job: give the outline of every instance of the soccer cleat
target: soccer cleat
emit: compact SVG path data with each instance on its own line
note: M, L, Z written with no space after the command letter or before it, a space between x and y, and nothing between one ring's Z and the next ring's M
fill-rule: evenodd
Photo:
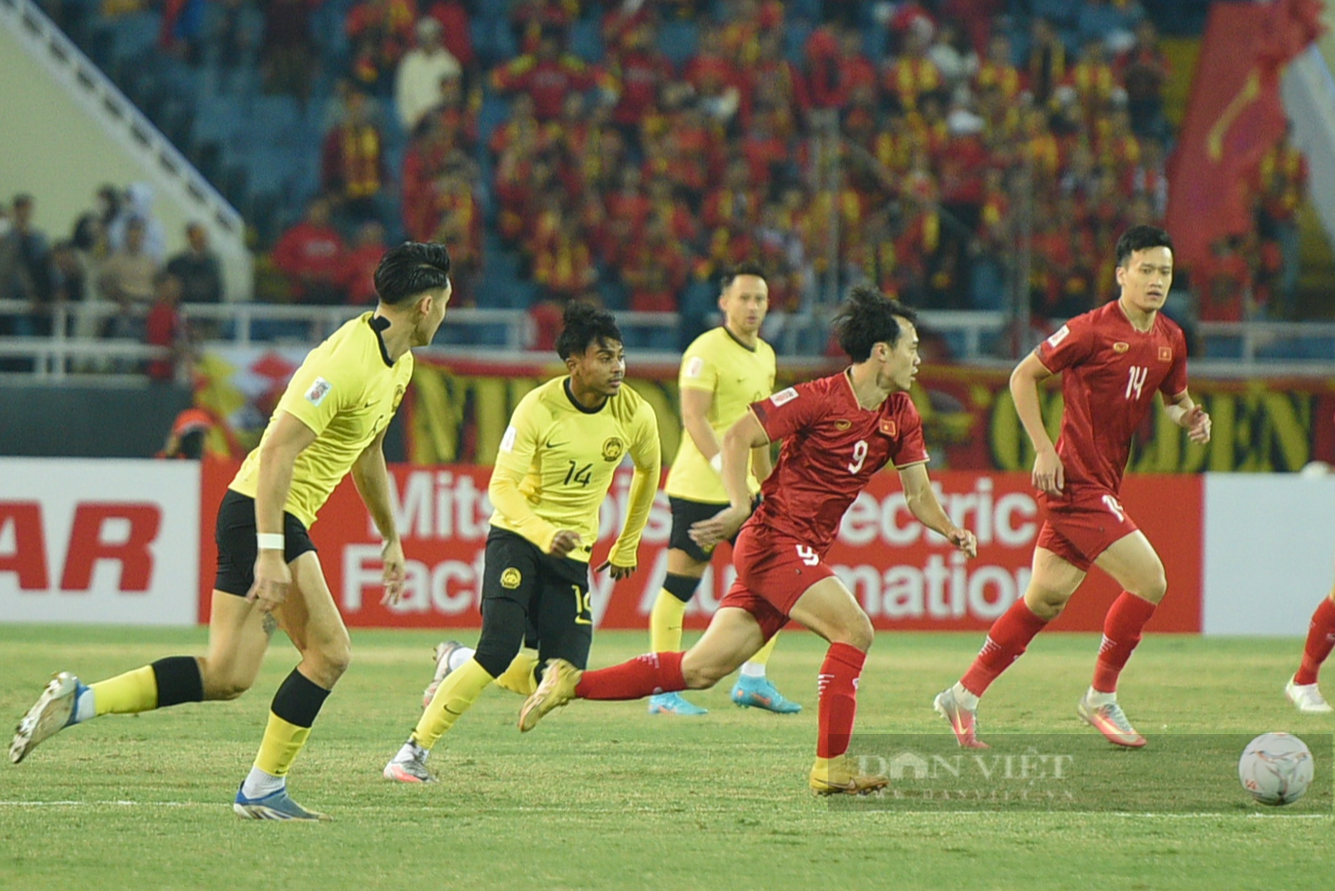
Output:
M781 714L793 714L802 711L801 705L786 698L777 690L767 677L754 677L740 676L731 692L731 699L739 707L758 708Z
M707 714L708 710L691 703L675 692L670 693L657 694L649 698L648 710L650 714L665 714L681 716L699 716Z
M547 662L542 680L533 694L528 697L521 710L519 720L519 728L521 732L527 732L533 729L544 716L557 708L562 707L575 697L575 691L583 672L564 659L552 659Z
M435 779L428 770L426 762L429 751L415 744L410 741L391 760L383 769L383 776L387 779L403 783L433 783Z
M1117 745L1127 747L1143 747L1146 743L1146 739L1133 729L1119 704L1114 702L1096 707L1088 703L1084 697L1077 706L1077 712L1080 717L1100 732L1111 742Z
M285 787L265 796L254 799L246 798L239 788L234 804L234 812L243 819L264 820L284 820L331 821L330 817L325 814L308 810L296 803L288 794Z
M16 764L22 761L33 748L66 727L75 723L74 712L79 696L86 688L73 673L61 672L52 677L35 703L21 719L16 729L9 751L10 761Z
M449 665L450 656L464 645L457 641L450 640L441 642L434 648L433 657L436 663L436 670L432 681L425 689L423 695L423 708L429 706L440 684L451 672Z
M1294 684L1294 679L1290 678L1285 687L1286 695L1300 712L1309 713L1332 713L1332 708L1326 701L1320 691L1317 683L1302 685Z
M933 703L934 710L948 721L959 745L966 748L987 749L989 745L977 739L977 724L976 711L965 708L954 695L952 686L936 696Z
M845 754L829 759L817 758L809 777L809 785L817 795L852 794L864 795L888 785L889 781L888 776L877 774L859 774L850 756Z

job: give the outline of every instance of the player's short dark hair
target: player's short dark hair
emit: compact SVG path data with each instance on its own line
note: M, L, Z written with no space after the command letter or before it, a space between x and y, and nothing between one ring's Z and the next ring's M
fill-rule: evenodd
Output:
M623 343L623 336L613 315L606 310L585 302L571 301L565 308L563 315L563 329L556 341L556 349L560 358L564 360L575 354L583 354L592 344L605 345L610 342Z
M1155 247L1165 247L1172 251L1173 247L1172 240L1167 231L1161 228L1143 224L1130 227L1120 237L1116 245L1117 266L1124 268L1133 253Z
M386 251L382 257L373 278L376 293L382 303L393 305L403 304L429 290L444 288L448 284L451 262L446 246L434 243L405 242Z
M873 287L862 285L853 288L833 319L833 329L840 347L855 363L868 360L874 344L884 342L894 348L903 330L900 319L916 325L917 315L913 310L901 303L885 296Z
M720 279L720 291L726 291L737 277L745 275L758 277L764 281L767 277L764 269L757 261L744 261L725 270Z

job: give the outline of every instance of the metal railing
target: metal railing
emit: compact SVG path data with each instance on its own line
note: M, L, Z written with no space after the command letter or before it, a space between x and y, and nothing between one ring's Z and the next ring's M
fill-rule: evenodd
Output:
M1224 377L1335 374L1335 323L1248 322L1244 323L1204 322L1196 327L1203 350L1192 358L1192 372ZM49 313L51 335L38 337L0 337L0 359L30 359L31 370L11 373L58 379L117 372L83 370L91 367L133 370L132 363L169 357L170 349L148 346L128 338L103 338L93 335L105 320L121 312L114 303L98 302L54 305ZM205 351L210 344L315 345L366 307L242 304L191 304L182 307ZM538 339L534 319L521 309L453 308L433 344L433 349L454 357L495 358L522 357ZM926 311L920 314L920 327L946 339L957 362L985 367L1008 367L1014 363L1005 348L1012 328L1007 314L1000 311ZM677 342L681 320L676 313L618 312L617 318L637 363L678 361ZM829 312L786 316L774 339L781 358L820 355L829 336ZM0 331L5 322L30 313L28 303L0 300ZM796 331L811 350L784 350L783 343ZM133 311L142 317L146 306Z

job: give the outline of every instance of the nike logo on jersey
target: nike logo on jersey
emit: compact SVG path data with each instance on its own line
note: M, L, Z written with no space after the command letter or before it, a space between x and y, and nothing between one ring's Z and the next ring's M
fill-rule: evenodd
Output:
M549 439L546 443L546 448L556 448L566 444L568 442L554 443Z

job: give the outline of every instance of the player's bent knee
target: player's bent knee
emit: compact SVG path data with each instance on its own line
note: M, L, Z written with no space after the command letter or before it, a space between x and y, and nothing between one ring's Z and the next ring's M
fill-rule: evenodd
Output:
M1031 611L1040 618L1049 621L1056 618L1064 609L1069 600L1069 595L1063 592L1046 589L1031 589L1024 598Z
M688 689L697 690L708 689L716 685L728 672L719 671L717 667L705 667L691 671L683 670L683 678Z
M229 701L237 699L251 688L254 678L228 677L206 677L204 687L205 699L211 701Z

